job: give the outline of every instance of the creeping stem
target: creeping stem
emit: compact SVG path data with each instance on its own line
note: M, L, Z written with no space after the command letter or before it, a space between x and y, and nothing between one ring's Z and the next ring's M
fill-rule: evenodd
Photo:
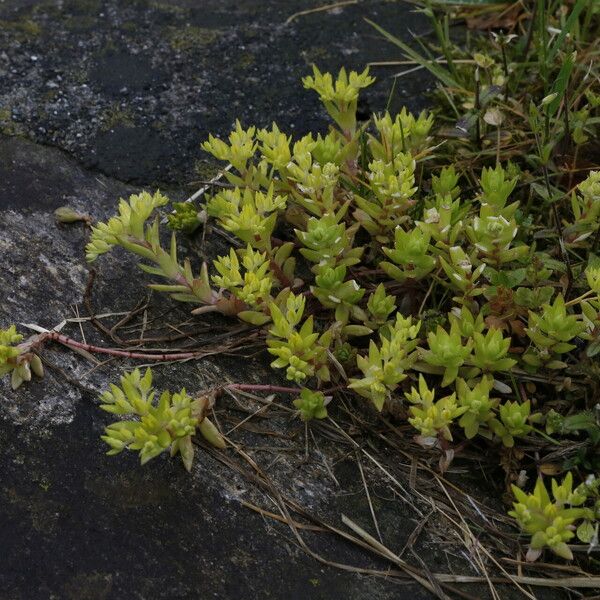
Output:
M46 341L54 341L62 345L73 349L82 350L92 353L104 354L132 359L137 359L161 361L175 361L192 359L212 354L212 352L203 351L183 352L168 352L164 353L148 352L136 352L102 347L86 343L79 342L65 335L53 331L40 334L20 346L32 350L40 346Z

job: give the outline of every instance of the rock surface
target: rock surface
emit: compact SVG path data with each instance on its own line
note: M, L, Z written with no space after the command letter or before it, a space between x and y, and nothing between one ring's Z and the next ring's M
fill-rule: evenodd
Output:
M112 419L97 408L97 394L132 364L113 360L96 364L62 348L49 345L42 354L47 362L45 377L11 392L7 378L0 380L0 541L3 549L0 561L0 596L1 600L140 598L366 598L429 597L422 589L354 575L318 564L293 544L286 530L240 506L241 499L275 510L267 498L242 478L200 450L190 477L178 462L162 456L141 469L134 454L108 458L99 435ZM114 199L136 190L115 180L84 170L60 151L15 138L0 138L0 246L4 259L0 265L0 324L33 322L47 328L76 315L73 308L80 305L87 278L84 250L87 235L82 225L60 226L54 223L50 211L66 202L73 208L105 219L114 209ZM304 427L284 412L247 431L243 427L230 437L245 448L263 448L252 453L284 493L316 514L338 523L342 512L369 523L369 515L355 463L342 459L326 438L311 446L308 462L304 454ZM159 388L198 391L229 381L278 383L263 353L255 357L217 356L182 364L157 365L155 381ZM99 313L128 311L145 295L144 278L130 258L118 252L102 258L93 300ZM404 544L415 525L414 516L383 487L375 501L379 516L398 547ZM314 548L338 561L379 568L385 566L342 543L319 537ZM160 297L148 307L149 333L155 316L176 324L188 319L185 310ZM225 428L246 416L233 401L224 398L216 414ZM85 325L86 340L109 346L112 342ZM219 323L213 323L199 336L211 344L219 333ZM79 338L78 325L69 323L64 331ZM243 403L249 414L261 407L248 399Z
M295 0L170 0L69 0L38 2L8 0L0 4L0 131L20 135L65 149L86 166L123 181L141 184L180 184L203 177L210 168L198 144L210 134L226 135L237 117L246 125L268 126L273 120L285 129L302 134L327 125L315 95L302 89L300 79L314 62L323 69L363 68L368 61L398 59L400 51L385 41L363 20L369 18L408 38L408 29L423 30L423 19L404 4L379 0L301 16L286 24L288 18L299 11L319 6L318 2ZM394 105L406 104L413 109L421 105L428 79L420 76L410 80L401 79L393 97ZM390 94L393 70L385 69L378 83L365 94L364 111L384 109Z

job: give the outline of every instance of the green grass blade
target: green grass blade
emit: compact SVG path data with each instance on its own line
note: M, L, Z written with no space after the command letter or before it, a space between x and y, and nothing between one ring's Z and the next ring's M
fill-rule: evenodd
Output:
M447 87L461 88L461 87L447 70L443 68L437 63L430 60L424 57L409 46L407 44L368 19L364 19L389 41L400 48L406 56L428 70Z
M547 59L550 64L553 61L557 53L562 46L567 35L570 33L580 14L587 4L587 0L577 0L577 1L567 19L563 28L551 47Z
M574 52L565 58L565 60L556 78L552 91L552 93L557 93L557 95L548 106L548 112L550 116L553 116L557 111L563 98L572 71L575 63L576 53Z
M430 5L435 6L488 6L492 5L501 6L509 4L509 2L503 2L500 0L430 0ZM417 0L416 1L417 4L425 5L425 1Z

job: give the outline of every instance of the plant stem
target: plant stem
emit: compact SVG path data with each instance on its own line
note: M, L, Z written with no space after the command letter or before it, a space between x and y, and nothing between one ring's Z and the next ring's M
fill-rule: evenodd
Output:
M534 0L530 23L528 28L526 41L521 60L522 63L526 62L530 50L531 44L533 37L533 31L534 31L537 18L537 0Z
M287 387L264 384L234 384L236 383L227 385L222 389L246 391L261 391L277 393L281 393L300 394L301 390L300 388Z
M234 384L229 384L223 387L223 389L246 391L261 391L279 393L300 394L301 388L269 385L267 384L240 384L232 383ZM324 395L328 395L338 391L346 389L346 385L339 385L322 391Z
M567 270L568 281L564 296L567 299L571 289L574 278L569 258L564 245L564 241L562 225L560 221L558 210L556 206L556 202L552 201L551 205L555 222L556 229L559 237L559 246L561 254ZM544 163L543 170L545 182L549 201L551 198L551 189L547 167Z
M563 104L564 116L564 125L565 129L564 136L564 150L566 154L571 147L571 136L569 118L569 106L568 85L568 81L563 94L563 98L564 106Z
M506 80L504 86L504 99L506 103L508 101L509 85L509 74L507 58L506 53L506 48L504 42L501 45L501 50L503 66L504 73Z
M587 292L576 298L565 303L565 306L571 306L579 303L590 296L595 294L596 293L592 290L588 290Z
M91 353L104 354L132 359L136 359L162 361L177 361L200 357L208 354L204 351L163 353L154 353L134 352L110 348L106 348L90 344L79 342L57 332L47 332L39 335L37 340L33 341L32 347L42 343L47 340L54 341L60 344L73 349L86 351Z
M293 283L285 274L280 266L273 260L269 260L269 267L275 275L283 287L292 287Z
M596 252L596 250L598 247L600 243L600 226L599 226L596 232L593 243L592 244L592 249L591 247L592 252Z
M560 442L548 435L543 431L535 427L532 427L532 430L545 439L554 445L561 445Z
M480 99L480 78L479 67L476 67L475 72L475 102L474 106L476 114L476 142L479 149L481 149L481 136L480 113L481 106Z
M584 9L584 13L585 15L583 24L581 28L581 39L585 42L587 38L587 34L590 26L593 14L593 4L594 0L589 0L587 8Z
M447 63L449 69L456 81L458 81L457 71L452 59L452 54L450 46L448 42L448 18L446 14L444 21L444 29L441 25L441 20L435 14L429 1L427 1L426 6L431 15L431 19L435 33Z
M548 82L547 46L546 15L546 0L537 0L538 8L537 12L539 31L539 38L538 43L539 53L538 58L540 66L540 72L544 85L544 94L546 95L548 92L547 86Z
M497 146L496 161L496 165L500 167L500 157L501 137L501 132L499 124L497 127Z

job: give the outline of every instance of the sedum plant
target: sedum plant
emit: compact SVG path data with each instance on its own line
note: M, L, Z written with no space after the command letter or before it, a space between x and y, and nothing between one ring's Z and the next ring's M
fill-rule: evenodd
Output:
M273 185L264 193L247 188L242 191L239 187L223 191L214 196L207 204L207 211L209 215L217 218L220 224L224 229L233 233L243 241L255 248L264 249L270 247L272 234L277 220L277 211L285 209L286 197L281 195L274 196Z
M545 360L547 368L564 368L565 363L555 358L576 348L569 342L583 331L586 325L575 315L568 315L563 296L559 294L552 304L547 303L543 305L541 314L530 311L529 316L529 327L525 330L536 347L523 358L527 363L533 366L538 366Z
M189 234L191 234L203 223L204 219L201 212L200 214L195 205L189 202L173 202L173 212L168 215L168 219L169 227L173 230L179 230Z
M585 246L585 241L598 230L598 221L600 218L600 171L592 171L589 177L585 179L571 195L571 199L572 219L565 231L566 242L573 246Z
M492 421L495 417L495 410L500 400L490 398L490 394L493 388L493 380L489 375L478 380L472 388L466 381L461 379L457 380L456 387L459 405L465 409L457 423L463 428L466 438L471 439L478 434L489 436Z
M588 523L595 518L593 509L581 506L588 500L588 495L585 485L580 486L573 490L573 479L572 474L568 473L560 484L553 478L552 483L552 498L542 479L538 479L534 491L529 495L515 485L512 490L517 500L513 505L514 509L508 513L515 518L523 530L532 536L527 558L533 560L540 556L544 548L549 548L554 554L569 560L573 558L573 554L567 543L575 537L576 523L584 520Z
M417 227L408 232L397 226L394 237L394 249L383 248L384 254L393 262L382 261L379 266L392 278L400 282L404 282L408 279L423 279L436 267L436 260L430 253L430 236Z
M140 268L156 279L151 288L190 305L194 316L217 312L256 327L275 368L293 384L294 404L303 420L326 418L331 394L326 386L353 394L357 403L381 412L398 406L415 433L415 440L434 452L481 444L503 456L502 465L513 464L534 435L539 445L549 436L587 435L582 444L595 448L592 393L600 373L593 359L600 351L600 263L595 254L600 227L600 172L591 172L574 187L570 204L560 205L556 233L548 234L546 216L535 209L519 187L521 172L515 164L489 163L477 172L440 161L432 137L433 115L385 112L360 125L355 114L360 91L374 82L368 72L321 73L316 67L303 85L317 93L334 122L328 132L295 139L274 125L264 130L237 124L226 140L211 136L201 146L215 158L228 164L222 173L225 183L202 204L178 203L168 219L172 230L193 233L207 215L239 242L208 265L192 254L179 260L181 238L164 236L159 225L168 200L164 194L143 192L119 202L117 215L94 226L85 252L90 263L118 246L140 257ZM193 456L192 438L198 432L215 446L222 447L223 439L205 415L213 400L205 396L195 398L182 391L155 396L150 373L132 372L102 395L104 409L126 419L108 426L104 438L113 455L125 449L138 451L143 463L165 451L180 455L189 470ZM531 496L519 490L513 515L532 537L530 559L544 546L568 558L566 544L581 513L572 511L571 475L567 475L552 501L541 483ZM12 327L0 333L0 374L11 374L14 387L42 370L39 358ZM545 398L565 397L562 406L545 406ZM596 515L585 512L586 528L597 526ZM535 426L546 421L546 434ZM535 395L526 400L523 389Z
M495 434L500 438L505 446L510 448L514 446L515 442L515 437L524 437L530 433L533 428L530 422L539 420L539 414L531 415L531 405L529 400L522 403L507 401L499 407L498 416L490 421L490 425Z
M146 223L157 208L168 204L168 199L158 191L152 195L146 192L136 195L132 195L128 201L121 199L119 205L119 214L105 223L100 223L92 228L92 235L86 249L87 260L92 263L101 255L109 251L116 246L120 246L152 264L140 263L140 268L150 274L169 280L171 284L154 284L150 286L155 290L170 293L176 300L195 303L211 303L217 298L210 286L207 269L204 264L198 277L193 276L190 260L186 259L182 265L178 262L176 237L173 232L168 252L161 245L159 231L159 221L156 215L152 224Z
M303 421L309 421L313 419L323 419L327 417L326 399L323 393L319 391L313 391L303 387L299 397L292 402L299 411L300 416Z
M19 343L23 340L23 336L17 333L15 325L12 325L6 329L0 329L0 377L11 373L11 386L13 390L19 388L22 383L30 381L32 377L32 373L42 378L44 372L42 362L39 356L31 351L27 351L26 345L22 346Z
M131 416L137 418L128 420L120 420L106 427L102 440L110 447L108 455L118 454L125 449L138 451L142 465L165 451L169 451L171 456L179 454L186 469L191 470L194 455L193 436L198 432L212 445L218 448L225 448L225 443L220 433L206 415L211 406L210 397L204 396L194 399L187 394L185 389L173 394L166 390L157 396L156 391L152 386L152 372L149 367L143 376L138 369L121 376L120 386L113 384L101 396L101 409L118 416Z
M459 369L471 353L473 342L470 337L464 346L458 323L455 320L450 327L450 333L439 325L435 332L429 332L427 339L429 350L424 353L424 360L431 365L439 367L443 369L443 378L441 384L443 386L447 386L454 382L458 374Z
M330 373L328 368L327 351L331 342L331 332L327 331L321 334L314 331L314 321L312 316L308 317L298 330L304 311L306 302L304 297L291 293L286 295L283 310L275 303L271 303L270 312L273 322L267 338L268 352L277 357L271 364L275 368L286 368L286 379L299 383L314 377L322 381L329 381Z
M380 334L380 346L371 339L368 356L357 356L357 367L362 373L363 377L350 379L348 387L371 401L378 410L382 410L386 400L397 387L400 382L407 378L406 372L412 365L417 357L414 351L418 343L416 337L421 326L420 322L413 324L411 317L405 318L397 314L395 323L383 333Z
M473 332L473 356L471 360L472 364L479 370L485 373L501 372L510 370L518 362L514 359L508 357L510 346L510 338L504 338L501 330L494 328L489 328L485 334L478 332Z
M347 137L351 137L355 133L357 104L360 90L374 83L374 78L369 75L368 68L361 73L353 72L348 73L342 68L335 82L331 74L327 73L322 74L317 67L313 65L313 75L305 77L303 81L304 87L316 91L329 114Z
M452 442L452 435L450 427L456 418L466 412L467 408L458 406L455 393L435 401L435 392L428 388L424 378L420 374L418 390L413 387L410 393L405 393L406 397L412 405L409 410L411 416L408 420L410 424L418 430L423 439L424 445L431 446L435 444L436 439L440 436L447 440Z

